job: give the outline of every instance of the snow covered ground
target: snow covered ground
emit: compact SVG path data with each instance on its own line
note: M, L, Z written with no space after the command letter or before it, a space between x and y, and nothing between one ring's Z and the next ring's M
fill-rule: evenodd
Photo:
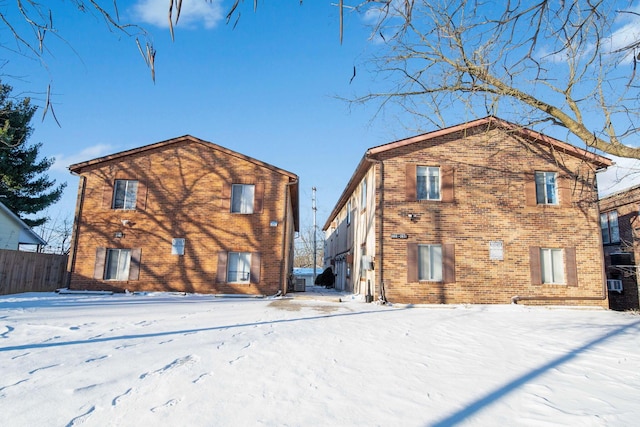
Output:
M454 426L628 426L640 424L640 315L595 309L546 308L517 305L497 306L408 306L367 304L355 297L325 300L307 291L293 299L248 299L156 293L143 295L62 295L51 293L0 296L0 422L1 426Z

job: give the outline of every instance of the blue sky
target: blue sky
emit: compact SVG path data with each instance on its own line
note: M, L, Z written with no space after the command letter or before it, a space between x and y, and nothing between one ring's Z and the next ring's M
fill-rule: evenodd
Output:
M167 25L167 0L118 1L121 21L140 24L149 32L156 49L156 82L152 81L133 39L107 29L102 20L95 15L78 13L67 1L54 8L54 21L61 39L48 36L50 54L45 55L43 64L5 50L0 56L10 60L2 69L3 81L14 87L14 94L32 97L41 106L47 85L51 83L54 108L60 127L50 114L41 121L41 110L32 123L35 130L29 142L43 142L42 155L57 158L49 176L68 185L63 199L47 213L52 218L73 217L78 181L67 169L70 164L187 134L218 144L298 174L300 178L301 221L303 229L311 224L311 187L317 187L318 224L322 226L366 148L416 134L401 123L411 121L397 117L392 109L376 115L378 104L352 106L340 99L363 95L373 88L373 75L366 72L366 64L377 45L368 41L369 32L361 15L346 15L344 41L340 45L338 8L329 1L309 1L300 6L297 0L260 2L255 14L250 0L241 4L241 16L236 28L225 24L225 15L232 2L184 1L183 12L172 42ZM461 113L449 125L475 118ZM351 82L354 66L358 68L356 77Z
M78 179L67 172L69 164L187 134L224 146L298 174L301 180L302 222L308 225L311 218L311 187L317 187L318 222L324 221L366 148L406 136L408 132L381 117L374 120L375 106L352 108L338 97L349 97L368 88L365 76L359 76L350 84L354 66L368 54L367 32L361 22L348 20L343 45L339 43L338 10L328 2L305 2L301 7L296 0L285 6L276 6L276 2L261 2L255 14L250 1L242 6L241 17L235 29L223 20L230 1L220 7L214 3L197 2L204 6L196 16L182 15L172 43L166 23L167 1L143 2L119 2L121 21L137 22L150 32L156 49L156 82L152 81L133 39L108 31L99 18L80 14L67 8L54 17L66 43L50 38L51 55L45 55L46 68L24 58L13 59L4 69L4 75L25 75L23 79L2 79L14 87L14 93L31 94L41 106L47 84L52 84L54 109L61 126L49 115L41 122L40 111L32 123L35 131L29 142L43 142L42 155L57 158L49 176L68 183L64 198L48 215L55 217L58 209L72 217L76 196ZM144 22L136 11L142 4L155 20ZM184 11L190 11L190 2L184 1Z

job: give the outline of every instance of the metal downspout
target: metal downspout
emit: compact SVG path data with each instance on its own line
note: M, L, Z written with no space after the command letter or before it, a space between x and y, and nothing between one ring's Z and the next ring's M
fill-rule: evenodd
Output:
M371 158L367 156L367 161L380 165L380 181L378 189L379 197L378 218L379 227L378 229L379 251L378 270L380 274L375 276L379 277L378 282L379 299L386 304L386 292L384 289L384 269L383 265L384 255L384 234L383 230L384 220L384 161Z
M285 256L287 240L288 219L289 203L291 199L290 196L290 187L293 185L298 183L298 179L296 177L294 180L287 183L286 186L285 205L284 209L283 232L283 236L281 252L282 253L280 271L280 281L282 289L281 288L282 295L286 295L287 291L288 284L287 279L285 273Z

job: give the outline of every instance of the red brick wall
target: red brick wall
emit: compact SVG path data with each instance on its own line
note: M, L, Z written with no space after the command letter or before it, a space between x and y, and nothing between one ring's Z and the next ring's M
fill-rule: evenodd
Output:
M638 213L640 206L640 187L635 187L626 191L620 192L600 200L600 210L604 213L617 210L620 238L620 243L604 244L605 261L607 278L623 280L623 289L622 293L614 292L609 292L610 308L617 310L635 310L640 309L640 301L638 285L637 269L612 266L611 254L621 252L632 253L630 265L636 265L640 259L640 240L636 237L640 232L640 220Z
M285 219L285 203L289 177L266 167L212 148L204 144L185 141L86 167L81 176L85 181L75 253L70 264L72 271L70 285L71 289L108 289L136 291L169 291L211 293L273 294L283 288L290 265L290 250L291 236L284 236L292 233L291 218ZM98 247L111 248L141 248L141 262L139 279L119 282L94 279L96 252ZM259 283L241 284L216 283L219 251L260 253L261 266ZM230 213L229 194L223 187L232 183L264 185L262 212L246 215ZM131 211L110 209L109 203L112 192L111 187L115 179L137 179L141 184L138 191L140 209ZM185 238L185 255L181 256L171 254L171 238ZM279 221L277 227L270 227L271 220ZM122 238L114 237L117 232L124 233ZM123 225L122 220L128 220L130 225Z
M488 133L476 128L476 132L454 133L436 139L404 146L384 153L384 213L382 234L384 239L383 278L388 301L411 303L510 303L513 296L556 298L526 301L530 304L573 304L607 306L607 301L603 299L603 266L594 171L592 165L576 158L495 129ZM451 283L422 282L407 282L407 243L453 244L455 249L455 281ZM532 284L529 254L531 247L576 248L577 286ZM454 201L407 201L405 186L407 164L454 168ZM557 172L563 179L559 206L537 206L527 201L526 190L536 170ZM504 260L489 260L489 245L491 241L502 241ZM408 234L408 239L391 239L391 234ZM409 212L417 216L414 222L408 218Z

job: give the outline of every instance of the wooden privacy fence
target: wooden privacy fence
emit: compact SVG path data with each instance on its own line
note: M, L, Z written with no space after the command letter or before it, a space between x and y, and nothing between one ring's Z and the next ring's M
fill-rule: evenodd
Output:
M0 295L28 292L49 292L65 286L67 255L48 254L9 250L0 250Z

